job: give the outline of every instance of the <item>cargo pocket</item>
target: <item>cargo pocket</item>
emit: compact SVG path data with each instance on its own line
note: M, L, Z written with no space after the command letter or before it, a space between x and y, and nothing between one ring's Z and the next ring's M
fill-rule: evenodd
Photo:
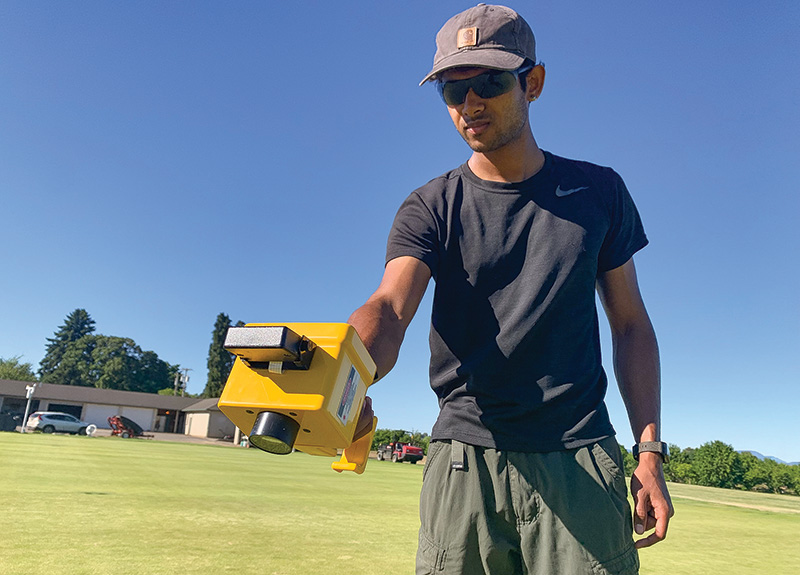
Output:
M620 451L615 439L611 438L612 444L602 445L610 440L609 439L593 444L591 451L599 471L609 493L616 496L620 500L625 502L625 506L630 514L630 509L628 505L627 488L624 473L607 449L617 449L617 453Z
M423 481L428 471L432 466L435 457L442 451L442 447L447 443L440 441L436 441L429 444L427 456L424 466L423 471Z
M593 569L594 575L638 575L639 571L639 563L638 552L632 543L629 548L616 557L615 557L595 566Z
M638 554L633 541L632 511L628 499L628 490L622 467L622 459L615 438L611 437L591 445L591 455L594 462L595 471L604 485L609 497L608 501L616 510L618 522L609 523L609 529L618 534L608 539L606 549L595 549L596 564L593 569L594 575L634 575L638 573L639 565ZM607 519L611 521L610 514Z
M446 556L446 550L440 547L432 541L420 530L416 563L416 575L430 575L444 571Z

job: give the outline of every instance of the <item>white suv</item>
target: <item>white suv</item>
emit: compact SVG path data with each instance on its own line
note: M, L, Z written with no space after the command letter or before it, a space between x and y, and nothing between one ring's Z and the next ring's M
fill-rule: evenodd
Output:
M75 417L69 414L58 412L35 412L28 417L26 428L27 431L41 431L45 433L62 432L74 434L85 435L87 428L90 424L82 421Z

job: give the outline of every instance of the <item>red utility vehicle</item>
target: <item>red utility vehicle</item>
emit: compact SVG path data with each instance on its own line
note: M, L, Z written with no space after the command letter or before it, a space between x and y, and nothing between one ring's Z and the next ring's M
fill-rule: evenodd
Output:
M392 442L385 445L379 446L377 450L377 460L386 460L390 459L394 462L400 462L407 461L414 464L423 458L423 452L422 448L407 443L399 442Z
M119 436L123 438L136 437L141 437L148 438L154 436L145 434L143 428L129 418L120 415L116 415L107 418L109 424L112 430L112 436Z

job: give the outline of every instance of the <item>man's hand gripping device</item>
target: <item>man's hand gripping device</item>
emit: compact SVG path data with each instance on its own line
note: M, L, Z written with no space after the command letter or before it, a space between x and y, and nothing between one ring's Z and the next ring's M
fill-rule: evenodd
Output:
M345 449L341 459L331 464L334 471L364 472L378 418L373 417L371 432L354 442L353 438L366 396L366 388L373 383L376 366L354 328L348 324L328 323L295 323L291 324L249 324L243 327L230 327L223 347L237 356L218 404L221 411L243 432L249 435L250 444L265 451L276 454L289 454L294 449L313 455L337 456L337 449Z

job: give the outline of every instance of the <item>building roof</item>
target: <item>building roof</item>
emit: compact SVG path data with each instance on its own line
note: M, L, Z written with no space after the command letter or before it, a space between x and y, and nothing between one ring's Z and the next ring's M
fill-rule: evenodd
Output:
M218 406L219 398L212 398L208 399L204 399L199 401L195 400L196 403L182 409L185 412L196 412L217 411L221 411Z
M86 387L43 383L39 383L34 395L34 399L44 399L52 401L65 401L79 403L89 403L160 409L171 409L183 411L187 407L198 402L198 398L174 396L169 396L147 393ZM0 396L21 397L26 398L26 387L32 383L0 379Z

